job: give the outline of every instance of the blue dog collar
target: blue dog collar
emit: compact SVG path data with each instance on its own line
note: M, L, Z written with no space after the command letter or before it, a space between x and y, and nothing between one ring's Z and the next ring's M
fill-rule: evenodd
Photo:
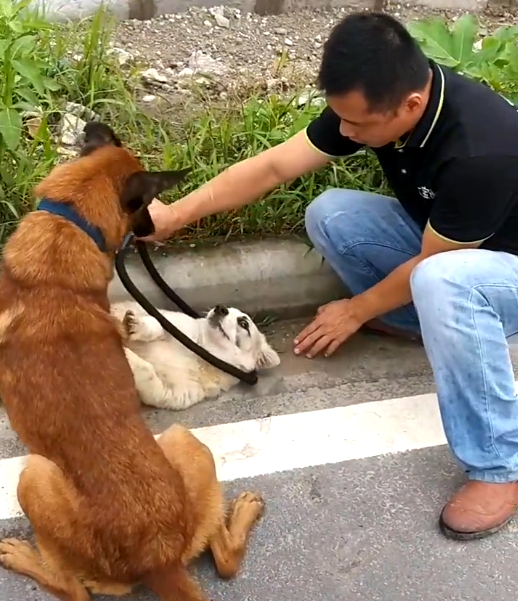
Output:
M104 236L100 228L92 225L78 213L73 205L62 202L58 202L45 198L40 201L36 210L40 210L63 217L78 227L94 241L101 252L106 252L106 244Z

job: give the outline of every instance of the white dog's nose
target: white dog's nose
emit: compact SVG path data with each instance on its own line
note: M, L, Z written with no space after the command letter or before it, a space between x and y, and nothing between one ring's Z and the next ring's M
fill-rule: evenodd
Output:
M229 312L227 307L223 305L217 305L214 309L215 314L220 316L224 316L228 315Z

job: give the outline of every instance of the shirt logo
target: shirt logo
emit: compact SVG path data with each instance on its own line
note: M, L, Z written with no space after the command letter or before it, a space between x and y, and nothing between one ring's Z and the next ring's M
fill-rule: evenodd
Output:
M436 198L435 197L435 192L429 188L425 186L419 186L418 189L419 194L424 198L428 200Z

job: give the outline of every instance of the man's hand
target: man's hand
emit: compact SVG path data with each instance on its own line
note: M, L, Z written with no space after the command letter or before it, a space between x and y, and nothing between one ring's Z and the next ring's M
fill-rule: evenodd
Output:
M330 356L351 336L366 322L357 314L357 304L353 300L343 299L326 304L319 308L316 316L313 320L298 336L295 340L295 354L301 354L305 353L308 358L312 358L324 350L326 357Z
M140 239L146 241L158 241L169 237L176 229L173 210L171 206L163 203L157 199L154 199L148 207L150 215L155 227L155 232L151 235Z

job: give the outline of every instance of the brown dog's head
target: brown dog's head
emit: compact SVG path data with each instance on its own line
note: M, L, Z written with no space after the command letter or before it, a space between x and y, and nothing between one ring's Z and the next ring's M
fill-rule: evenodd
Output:
M116 157L121 169L119 173L114 173L121 184L118 190L121 209L129 216L129 224L128 231L132 231L138 237L150 236L154 231L154 225L147 208L154 198L164 191L172 188L185 177L190 170L149 172L143 170L128 150L122 148L121 141L109 126L100 122L93 121L86 124L83 134L83 143L80 153L81 157ZM131 163L134 168L132 173L128 173L128 168Z
M127 233L132 232L138 237L150 236L154 231L154 226L147 207L154 198L164 191L173 188L190 170L151 172L145 171L139 161L128 148L124 148L119 138L108 125L94 121L86 124L79 158L57 166L51 172L35 189L35 196L73 205L80 215L102 231L109 250L113 251L117 249Z

